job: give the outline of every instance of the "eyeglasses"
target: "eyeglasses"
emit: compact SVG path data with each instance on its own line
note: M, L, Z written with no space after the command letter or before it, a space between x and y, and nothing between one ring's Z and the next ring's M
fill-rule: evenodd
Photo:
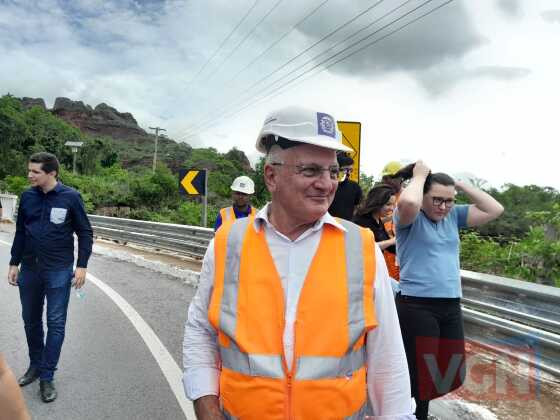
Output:
M295 165L287 164L280 162L276 162L271 164L274 166L285 166L292 167L296 168L296 173L308 178L316 178L321 176L323 172L328 172L330 179L338 181L340 173L340 168L335 165L328 167L323 167L316 165L311 164L309 165Z
M432 197L433 203L434 206L439 207L444 203L446 208L450 208L454 206L455 202L455 199L451 198L450 199L446 199L442 197Z

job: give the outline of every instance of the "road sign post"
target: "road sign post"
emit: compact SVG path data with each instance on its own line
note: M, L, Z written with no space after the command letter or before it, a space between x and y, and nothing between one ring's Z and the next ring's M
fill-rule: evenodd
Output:
M348 178L359 183L360 157L361 129L361 122L337 121L338 127L342 134L342 143L351 148L352 152L347 153L354 161L353 171Z
M208 192L207 188L208 176L208 170L204 169L201 170L197 169L181 169L179 172L179 191L181 195L188 196L202 196L203 207L201 223L203 227L207 227L207 198Z
M204 179L205 185L204 189L205 193L203 197L203 212L202 225L203 227L207 227L207 212L208 202L207 198L208 194L207 193L208 189L207 188L208 177L209 171L205 170L204 169L205 174Z

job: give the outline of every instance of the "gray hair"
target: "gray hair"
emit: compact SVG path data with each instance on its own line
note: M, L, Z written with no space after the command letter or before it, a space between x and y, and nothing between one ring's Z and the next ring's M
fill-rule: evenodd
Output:
M265 164L271 165L275 163L283 163L282 158L284 149L277 145L273 145L268 152L265 159Z

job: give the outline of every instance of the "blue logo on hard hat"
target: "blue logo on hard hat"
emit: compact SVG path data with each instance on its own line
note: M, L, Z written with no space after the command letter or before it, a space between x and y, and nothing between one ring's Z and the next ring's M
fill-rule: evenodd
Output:
M329 136L335 138L336 138L335 131L335 122L332 116L328 114L317 112L318 128L318 134L323 135Z

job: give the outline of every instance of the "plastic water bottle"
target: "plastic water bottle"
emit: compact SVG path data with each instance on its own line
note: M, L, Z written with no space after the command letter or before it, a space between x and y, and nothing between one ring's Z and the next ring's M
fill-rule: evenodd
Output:
M82 300L83 299L85 298L85 291L81 288L76 290L75 294L77 298Z

